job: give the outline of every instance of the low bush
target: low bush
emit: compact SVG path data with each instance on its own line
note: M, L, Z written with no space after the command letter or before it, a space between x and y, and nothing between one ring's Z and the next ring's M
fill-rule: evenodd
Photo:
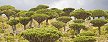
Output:
M78 35L80 36L94 36L95 34L95 33L88 31L84 32L83 32Z
M22 32L21 35L30 42L54 42L59 39L62 35L63 34L56 29L57 28L51 28L53 27L49 28L51 27L47 27L43 28L39 28L29 29Z
M89 36L81 36L74 38L73 41L76 42L95 42L96 41L95 37Z

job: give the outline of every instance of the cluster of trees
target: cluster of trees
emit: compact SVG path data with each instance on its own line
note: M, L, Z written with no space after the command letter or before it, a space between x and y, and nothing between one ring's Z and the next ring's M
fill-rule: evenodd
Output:
M108 21L106 20L108 17L107 12L102 10L88 10L88 11L81 8L76 10L73 8L64 8L63 10L56 8L49 8L49 6L45 5L39 5L36 7L32 8L29 10L18 10L14 7L9 5L3 5L5 6L0 6L0 15L4 14L6 15L8 19L7 22L8 20L7 25L8 23L11 27L12 26L13 33L15 33L17 27L15 26L19 23L21 23L23 25L23 29L26 31L22 33L23 37L31 42L56 42L54 41L60 38L62 34L57 32L59 31L58 30L59 30L62 28L65 28L63 29L65 33L66 32L69 30L74 30L75 32L76 37L77 35L81 35L78 37L75 38L75 42L86 42L90 41L92 42L96 41L94 37L91 37L92 33L88 34L86 33L84 33L88 35L84 36L80 36L83 35L83 32L82 34L79 32L83 29L86 29L87 28L84 23L86 21L91 21L89 22L93 25L91 26L98 27L98 32L99 30L98 34L101 35L101 26L105 26L103 25L107 24ZM46 21L46 25L50 25L54 26L55 28L59 29L57 30L54 29L48 29L50 27L44 28L42 30L42 25L40 24L44 21ZM33 20L37 21L38 25L37 29L35 29L25 30L28 28L37 28L32 26ZM51 23L51 24L49 23L49 19L50 21L51 19L55 19L56 21ZM72 20L71 16L72 18L72 16L75 17L75 20ZM73 21L73 23L69 24L69 21ZM105 17L105 19L101 19L100 17ZM29 27L26 27L28 23L29 23ZM69 29L70 27L70 29L67 30L67 25ZM95 17L98 17L98 19L95 19ZM91 19L92 17L93 19L93 20ZM41 29L38 29L39 28ZM91 36L88 36L89 35ZM84 39L81 39L82 38ZM86 38L88 39L85 39ZM76 40L77 39L79 40ZM85 41L82 41L83 40Z

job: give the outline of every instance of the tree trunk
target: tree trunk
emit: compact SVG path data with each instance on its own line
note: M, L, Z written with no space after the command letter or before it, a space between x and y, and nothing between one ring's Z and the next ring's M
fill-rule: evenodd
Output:
M14 20L16 17L14 13L14 15Z
M2 21L2 30L4 33L4 21Z
M95 19L95 17L92 18Z
M48 20L47 18L46 21L46 25L49 25Z
M99 20L101 17L98 17Z
M24 30L26 30L26 25L24 25Z
M101 29L102 28L98 27L98 32L100 36L101 34Z
M78 28L76 31L76 35L78 35L80 33L80 29Z
M87 20L91 20L90 16L89 18L88 16Z
M16 29L16 25L13 25L13 31L17 30ZM14 16L14 20L16 23L15 18L15 13ZM15 24L15 23L14 22L14 24Z
M13 33L17 33L15 32L16 30L16 25L13 25L13 29L12 27L13 31Z
M78 35L80 33L80 29L78 29Z
M66 31L66 27L64 25L64 33Z
M13 25L13 32L16 36L16 25ZM16 17L14 13L14 21ZM14 24L15 24L15 23L14 22Z
M61 38L63 37L59 38L59 42L63 42L63 38Z
M38 23L38 28L40 28L40 23Z
M14 34L14 28L13 30L14 26L12 24L12 31Z
M7 17L9 22L10 18L10 17Z
M66 24L65 22L64 31L65 33L66 30Z
M33 19L31 19L29 27L32 28Z
M74 19L77 20L77 18Z

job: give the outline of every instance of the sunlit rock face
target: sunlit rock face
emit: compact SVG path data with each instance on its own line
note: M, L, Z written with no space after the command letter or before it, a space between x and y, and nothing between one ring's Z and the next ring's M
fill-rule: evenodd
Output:
M5 14L1 14L3 15L1 16L5 18L7 16Z

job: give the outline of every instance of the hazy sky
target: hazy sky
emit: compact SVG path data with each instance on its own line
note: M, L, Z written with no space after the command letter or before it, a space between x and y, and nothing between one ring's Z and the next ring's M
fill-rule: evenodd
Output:
M49 7L54 7L62 9L63 8L70 7L74 8L78 8L91 9L101 9L108 10L108 0L0 0L0 6L5 5L11 5L17 8L18 9L22 9L27 10L31 8L35 7L40 4L45 4L51 6Z

